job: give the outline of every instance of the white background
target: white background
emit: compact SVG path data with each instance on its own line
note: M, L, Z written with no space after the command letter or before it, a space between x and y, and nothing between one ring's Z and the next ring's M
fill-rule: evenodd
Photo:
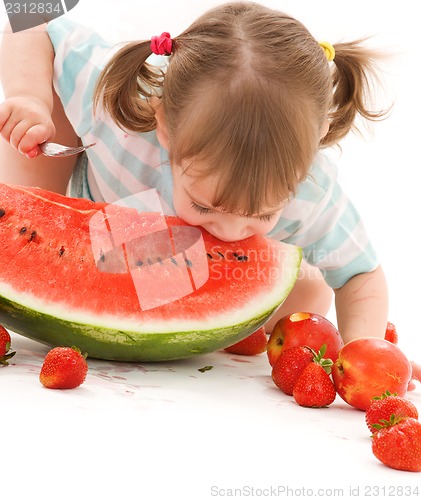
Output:
M17 336L14 340L18 354L12 367L0 370L0 397L8 412L3 419L2 455L0 462L8 465L3 474L2 491L8 476L7 490L32 494L43 489L45 498L69 498L80 490L80 497L161 499L175 497L200 499L214 498L218 488L256 487L255 497L268 496L266 488L282 486L312 489L343 487L346 498L350 487L360 487L359 498L376 494L365 486L407 486L419 483L419 475L394 471L381 466L371 455L368 430L364 428L364 415L338 401L328 410L302 410L272 386L266 358L261 356L249 362L234 361L227 368L227 358L221 353L176 365L165 364L147 368L91 362L91 378L78 390L59 393L45 390L37 382L37 373L47 348ZM421 361L421 328L418 316L420 272L418 254L420 158L418 154L421 106L419 98L419 17L415 13L415 2L380 0L323 3L310 0L264 0L263 4L281 9L304 22L317 39L335 42L374 34L369 44L396 55L384 66L385 91L378 95L382 103L394 102L393 112L387 120L377 124L362 138L351 136L344 141L339 159L342 185L360 211L388 278L390 295L390 320L396 324L400 337L400 346L409 357ZM145 2L133 0L81 0L68 16L99 31L116 42L137 38L147 38L164 30L176 35L208 7L222 2L207 0ZM197 378L197 368L211 363L215 368ZM421 410L420 385L410 397ZM310 496L310 492L294 491L277 497ZM386 489L379 496L391 496L393 490ZM126 371L120 386L117 374ZM56 495L53 490L60 482L62 490ZM0 19L3 24L6 18L3 9ZM150 385L144 385L145 372Z

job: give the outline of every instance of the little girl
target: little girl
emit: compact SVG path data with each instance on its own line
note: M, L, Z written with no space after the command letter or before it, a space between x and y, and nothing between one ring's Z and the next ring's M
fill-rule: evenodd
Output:
M320 150L336 144L352 129L357 114L372 121L383 114L369 111L365 104L375 54L357 42L331 44L316 41L300 22L281 12L248 2L236 2L218 6L203 15L180 35L172 38L167 32L151 40L129 43L117 50L93 32L61 17L45 27L3 36L1 74L6 102L0 105L1 150L0 181L34 185L98 201L112 202L143 190L157 189L165 212L177 214L190 224L201 226L221 240L238 241L255 234L263 234L302 247L304 259L298 283L275 317L266 325L269 332L278 318L290 312L309 311L327 315L334 289L338 326L345 341L364 336L384 337L387 319L387 293L384 275L356 210L338 185L335 167ZM68 145L97 143L80 158L52 159L41 156L38 144L50 139Z

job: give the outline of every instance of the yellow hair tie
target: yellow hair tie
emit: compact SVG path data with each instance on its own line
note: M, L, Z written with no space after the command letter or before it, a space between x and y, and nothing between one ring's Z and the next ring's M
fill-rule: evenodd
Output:
M321 42L318 42L320 46L324 51L328 61L330 62L334 60L335 54L335 50L333 46L328 42L324 41L319 41Z

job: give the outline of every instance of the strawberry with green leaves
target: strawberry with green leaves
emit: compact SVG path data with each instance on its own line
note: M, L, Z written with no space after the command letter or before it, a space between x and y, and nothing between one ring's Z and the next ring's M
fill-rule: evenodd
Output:
M336 399L336 390L330 375L332 363L331 359L324 359L323 356L325 354L327 345L323 344L318 354L314 356L313 361L305 366L298 378L293 388L292 394L295 400L300 406L309 407L316 407L316 408L328 406Z
M280 388L286 395L292 395L294 386L302 372L307 364L312 363L314 358L314 351L310 347L304 346L296 346L282 351L275 363L272 369L272 379L276 386Z
M392 417L388 422L384 422L382 428L372 436L372 451L376 458L384 464L389 467L400 470L414 472L421 472L421 424L417 419L409 417Z
M9 333L4 327L0 325L0 365L8 365L8 360L14 356L15 352L10 351L11 345L11 338Z
M321 348L318 353L308 346L298 346L283 350L277 359L272 369L272 378L274 382L286 395L293 395L293 389L299 377L306 366L310 363L315 362L321 365L330 372L330 368L333 363L331 359L323 359L327 347L325 343Z
M70 389L75 388L83 383L87 375L88 367L86 360L86 356L82 355L80 350L75 347L56 347L49 351L44 360L39 377L40 381L46 388L55 389Z
M310 363L305 368L295 384L293 391L293 396L295 400L300 406L318 408L328 406L335 400L336 392L334 385L330 377L319 363Z
M389 391L387 391L379 397L373 398L371 403L366 412L366 422L368 427L373 434L382 428L392 417L395 418L409 417L418 419L418 413L417 409L411 401L397 395L396 393L392 395Z

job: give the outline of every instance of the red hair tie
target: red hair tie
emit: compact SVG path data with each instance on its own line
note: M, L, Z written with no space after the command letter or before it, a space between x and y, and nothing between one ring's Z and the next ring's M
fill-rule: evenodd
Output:
M173 42L169 33L164 31L160 36L154 36L151 38L151 42L150 46L153 53L157 55L163 55L167 56L171 55Z

